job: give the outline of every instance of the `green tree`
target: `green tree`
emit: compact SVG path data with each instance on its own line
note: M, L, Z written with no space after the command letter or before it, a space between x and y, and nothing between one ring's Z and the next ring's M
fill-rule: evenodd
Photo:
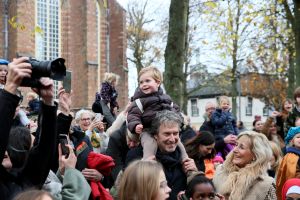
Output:
M280 1L283 5L284 9L286 13L286 17L289 22L290 22L294 36L295 40L294 39L295 57L295 83L298 87L300 84L300 1L298 0L293 0L293 4L289 4L287 0L280 0ZM290 72L293 73L293 71ZM292 10L291 8L292 6Z
M154 37L156 33L152 30L150 30L149 26L154 20L149 18L147 14L148 9L147 5L148 1L142 2L133 2L133 1L128 4L127 15L127 35L128 47L131 51L133 53L129 55L127 59L133 63L136 67L138 74L143 67L150 66L154 61L160 57L161 50L153 44L150 40Z
M207 9L204 13L207 17L209 25L211 28L211 32L216 34L213 48L222 60L222 65L231 71L229 78L231 82L232 108L232 112L236 117L237 109L237 100L236 98L238 94L238 79L240 71L239 71L245 64L247 56L251 53L249 40L251 38L255 35L254 23L258 20L259 12L259 6L254 1L244 0L223 0L225 1L211 2L207 2L206 5Z

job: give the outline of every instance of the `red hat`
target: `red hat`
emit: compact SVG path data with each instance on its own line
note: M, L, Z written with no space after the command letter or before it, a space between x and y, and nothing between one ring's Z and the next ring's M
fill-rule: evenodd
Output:
M286 195L289 189L294 186L300 186L300 179L296 178L291 178L293 179L288 179L285 183L282 188L282 200L286 200Z

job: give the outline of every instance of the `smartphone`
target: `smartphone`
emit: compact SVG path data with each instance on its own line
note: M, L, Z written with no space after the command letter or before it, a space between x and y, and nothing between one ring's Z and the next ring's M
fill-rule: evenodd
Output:
M65 90L65 92L70 93L71 91L71 82L72 72L68 70L66 72L66 76L64 78L63 83L63 87Z
M59 142L61 145L62 155L66 155L67 158L69 154L69 149L66 145L68 144L68 138L66 134L59 134Z

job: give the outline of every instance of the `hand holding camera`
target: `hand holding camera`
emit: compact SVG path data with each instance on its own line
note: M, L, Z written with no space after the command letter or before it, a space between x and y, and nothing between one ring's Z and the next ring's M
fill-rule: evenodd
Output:
M12 60L14 61L8 64L8 73L6 79L6 81L5 90L13 94L16 94L16 91L19 86L20 86L23 79L31 77L32 72L32 68L30 64L26 62L29 59L26 57L20 57Z

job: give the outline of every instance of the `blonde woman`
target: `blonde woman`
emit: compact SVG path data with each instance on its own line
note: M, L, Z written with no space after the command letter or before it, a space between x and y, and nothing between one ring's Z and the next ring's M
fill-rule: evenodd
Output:
M269 140L272 151L272 158L270 162L270 165L268 171L269 176L270 176L274 178L275 178L277 171L278 168L282 159L283 155L282 156L282 151L280 147L277 143L270 141Z
M100 93L96 92L96 100L93 106L93 111L97 113L101 113L105 116L104 117L108 124L109 128L115 120L116 115L116 111L119 110L119 106L117 100L118 94L115 88L118 82L119 77L117 74L111 73L105 73L104 81L103 81L101 85L101 89Z
M228 155L224 163L218 166L214 177L213 181L218 193L224 195L227 200L275 200L277 199L274 179L267 174L267 170L272 156L272 150L269 142L265 135L252 131L246 131L240 134L239 133L234 149Z
M119 196L119 200L164 200L169 198L169 194L171 191L167 184L167 182L162 166L158 162L151 160L139 160L131 163L126 169L122 177L120 185L118 194Z

